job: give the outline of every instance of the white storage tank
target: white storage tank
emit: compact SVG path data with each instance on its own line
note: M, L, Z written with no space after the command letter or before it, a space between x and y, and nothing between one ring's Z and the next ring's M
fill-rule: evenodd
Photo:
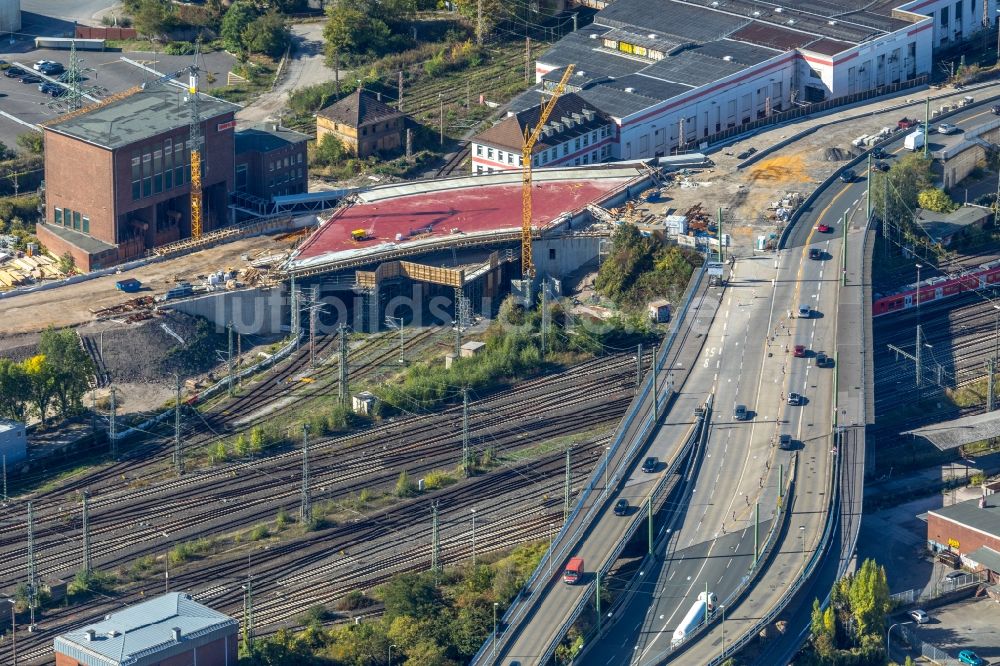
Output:
M20 0L0 0L0 33L9 33L21 30L21 17Z

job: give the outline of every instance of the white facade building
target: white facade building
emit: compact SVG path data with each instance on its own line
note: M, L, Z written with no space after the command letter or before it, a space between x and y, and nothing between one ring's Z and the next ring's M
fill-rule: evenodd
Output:
M567 90L611 121L611 127L597 158L626 160L668 155L682 145L688 149L718 133L796 106L842 98L918 79L931 71L933 50L968 38L983 27L982 0L918 0L900 5L899 0L877 0L861 9L834 1L818 6L805 0L786 0L781 6L757 4L748 0L707 0L698 4L684 0L614 0L595 16L594 23L562 39L536 61L536 82L550 91L570 63L576 67ZM472 172L518 168L519 155L489 158L486 151L498 125L473 138ZM538 108L539 90L532 90L512 101L510 118ZM989 17L995 24L999 0L988 0ZM593 162L593 150L582 152Z
M25 425L19 422L0 418L0 457L4 457L8 466L21 461L27 458L27 442Z

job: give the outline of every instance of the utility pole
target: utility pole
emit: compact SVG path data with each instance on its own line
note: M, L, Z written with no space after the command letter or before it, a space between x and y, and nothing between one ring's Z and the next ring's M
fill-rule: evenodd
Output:
M872 182L872 155L869 151L868 158L868 162L866 194L866 204L867 216L866 221L871 219L872 211L872 202L871 198Z
M439 561L440 549L439 528L438 507L439 503L436 499L431 505L432 523L431 565L431 570L435 575L435 579L439 571Z
M546 309L547 301L546 297L547 285L547 279L542 281L541 290L541 321L540 325L541 331L541 355L544 360L546 350Z
M848 214L845 212L842 219L842 285L846 287L847 281L847 255L848 225Z
M233 337L233 331L232 324L231 322L227 325L228 337L228 360L227 364L228 380L228 394L233 397L234 393L234 380Z
M113 386L110 390L110 407L109 430L109 440L111 451L111 455L114 460L118 459L117 443L116 420L116 390Z
M183 475L183 465L181 447L181 384L179 374L175 374L175 400L174 447L174 462L175 470L178 476Z
M571 446L567 446L565 454L564 494L564 523L568 518L570 511L571 481L572 481L571 462Z
M236 367L237 377L236 381L239 388L242 388L242 376L240 371L242 370L242 355L241 346L242 334L237 331L236 336Z
M525 41L526 46L525 57L525 82L528 83L530 82L530 71L531 49L531 38L526 36Z
M28 570L28 603L30 614L30 622L29 629L33 628L35 624L35 619L34 614L37 601L37 586L34 547L34 532L33 503L29 500L27 504L28 520L27 562Z
M993 411L995 403L994 374L995 376L996 356L987 360L985 364L986 365L988 382L987 411Z
M759 502L755 502L754 523L754 557L753 562L755 566L758 562L759 554L759 519L760 515L759 510Z
M723 213L723 209L720 205L718 212L717 237L719 243L719 261L724 262L723 229L723 224L724 220Z
M294 274L291 278L290 296L291 312L291 333L293 337L295 345L295 349L298 350L299 344L300 323L299 318L298 293L295 284Z
M307 422L302 425L303 431L303 445L302 468L301 491L300 518L303 524L308 523L312 519L309 486L309 434L310 426Z
M918 388L922 386L922 333L920 321L920 273L922 266L916 263L917 276L916 299L916 308L917 318L915 348L915 384Z
M439 144L442 145L444 144L444 132L443 125L444 121L443 104L443 94L439 93Z
M247 582L242 586L244 591L243 622L243 631L244 649L247 654L252 656L253 652L254 631L253 620L253 603L252 576L248 575Z
M595 581L596 585L595 590L595 603L598 628L598 636L602 629L601 593L601 576L599 568L595 573Z
M652 501L652 493L647 499L647 551L650 556L653 552L653 524Z
M471 541L472 545L472 564L474 568L476 565L476 509L472 507L471 511L472 517L472 537Z
M482 0L477 0L477 17L475 29L476 42L479 47L483 44L483 13Z
M311 369L315 367L315 353L318 305L318 285L312 288L311 300L309 310L309 356L310 360L309 364Z
M347 334L347 326L342 323L339 326L339 400L341 405L346 407L349 403L350 398L349 387L349 376Z
M469 426L468 417L469 413L468 406L468 388L462 388L463 401L462 424L462 464L464 473L467 478L471 475L470 472L469 431Z
M398 73L397 86L397 109L399 112L403 112L403 72L401 69Z
M643 351L642 344L638 343L637 349L636 364L636 392L638 393L641 385L642 375L642 355Z
M82 529L83 551L83 570L85 575L89 575L92 569L91 564L90 539L89 526L89 493L85 490L82 495Z
M7 473L6 456L4 453L2 456L2 467L3 503L5 506L8 500L7 481Z
M929 97L925 99L925 111L924 132L923 155L924 159L928 157L929 143L929 129L930 107L930 99Z

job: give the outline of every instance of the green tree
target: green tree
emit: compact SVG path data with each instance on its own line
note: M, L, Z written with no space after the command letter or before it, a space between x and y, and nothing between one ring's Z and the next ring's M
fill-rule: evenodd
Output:
M246 457L249 453L250 449L248 439L244 433L240 433L237 437L234 446L234 452L237 457Z
M226 460L228 456L226 448L222 441L216 443L212 449L211 454L212 463L217 464Z
M44 141L42 133L33 131L29 131L18 135L16 141L21 148L30 154L39 155L43 154L44 148Z
M249 451L251 455L258 455L263 451L264 445L264 432L262 426L255 426L250 430Z
M889 589L884 568L871 559L866 559L851 581L849 594L850 610L855 622L855 626L858 636L872 633L881 635L884 630L885 617L890 607L889 598Z
M32 392L31 381L26 371L25 365L8 358L0 358L0 416L24 422L28 405L31 400Z
M395 618L401 616L408 616L418 620L425 620L430 621L436 619L442 600L441 596L435 584L433 574L426 573L404 574L393 579L382 588L381 593L385 611L384 615L390 622Z
M224 47L230 52L237 53L245 50L245 45L243 41L243 36L248 27L257 19L258 13L251 3L243 0L239 0L231 5L222 19L220 34Z
M47 422L48 410L56 390L56 371L41 353L24 361L24 369L30 385L30 399L43 425Z
M398 497L408 497L412 495L414 491L413 483L410 480L406 470L402 470L399 475L396 483L395 492Z
M923 209L941 213L947 213L955 210L958 206L944 190L940 188L925 188L918 193L917 201L919 206Z
M83 349L76 333L69 329L56 330L50 327L42 333L38 348L51 368L54 396L57 402L60 415L65 417L82 408L82 397L88 389L94 372L93 360Z
M932 182L930 167L932 161L924 158L921 153L910 153L901 158L885 173L870 174L870 184L872 192L873 210L880 218L884 217L890 221L904 224L908 229L912 224L912 219L918 205L917 198L920 191L930 186Z
M324 166L334 166L343 162L349 155L342 142L334 135L327 133L319 141L314 152L314 162L319 165Z
M148 37L158 37L169 30L174 26L175 12L173 4L168 0L138 0L132 15L134 26L139 33Z
M252 53L262 53L272 57L277 57L283 52L289 41L289 33L283 18L276 11L272 10L266 14L257 18L245 27L241 35L241 41L244 48Z

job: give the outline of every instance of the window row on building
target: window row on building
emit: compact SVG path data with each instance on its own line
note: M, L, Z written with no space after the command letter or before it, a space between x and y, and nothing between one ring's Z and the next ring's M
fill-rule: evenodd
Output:
M133 201L152 196L182 186L190 180L190 141L176 141L168 138L163 141L162 145L156 144L145 147L142 151L133 149L131 157L131 192Z
M589 153L574 158L573 162L573 166L579 166L591 164L597 164L610 158L611 156L611 146L606 144L598 150L594 150ZM505 171L507 169L491 168L481 165L474 165L473 172L478 174L497 173ZM538 166L537 156L534 164Z
M273 187L297 179L302 179L305 175L302 167L290 170L281 174L269 178L269 187Z
M90 233L90 218L80 212L57 207L54 210L54 224L85 233Z
M296 155L286 156L282 159L272 160L269 163L269 171L275 171L275 169L287 168L296 164L303 164L303 155L299 153Z

